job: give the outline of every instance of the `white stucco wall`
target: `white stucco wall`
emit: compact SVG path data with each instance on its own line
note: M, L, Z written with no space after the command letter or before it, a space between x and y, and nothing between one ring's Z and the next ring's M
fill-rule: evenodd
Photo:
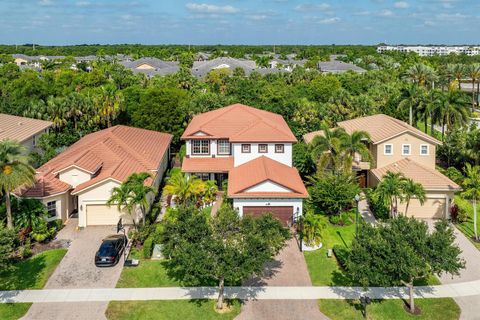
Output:
M90 180L92 176L88 173L84 171L74 167L73 167L64 171L59 174L59 180L60 180L69 184L73 186L74 188L80 184Z
M271 181L266 181L259 184L245 190L245 192L291 192L291 190Z
M303 208L303 199L290 198L280 199L268 199L262 198L256 199L244 198L246 199L233 199L233 207L238 210L240 216L243 217L243 207L248 206L293 206L293 211L295 215L298 212L302 216Z
M78 194L78 206L79 227L86 227L86 204L105 204L110 197L111 196L111 192L114 187L119 186L118 182L110 180L101 183L92 188L86 190Z
M250 143L251 147L250 150L252 151L249 153L242 153L241 147L242 143L233 143L232 145L234 161L234 165L235 167L257 158L261 156L265 156L291 167L292 165L292 143L284 143L284 153L275 153L275 143L268 143L268 153L258 153L258 143Z
M68 214L72 211L70 210L74 209L69 207L71 204L68 198L69 197L68 193L65 193L61 194L49 197L43 198L41 200L44 205L47 206L47 203L50 202L55 201L56 203L56 208L57 216L51 218L48 220L62 219L62 221L66 221L68 217Z

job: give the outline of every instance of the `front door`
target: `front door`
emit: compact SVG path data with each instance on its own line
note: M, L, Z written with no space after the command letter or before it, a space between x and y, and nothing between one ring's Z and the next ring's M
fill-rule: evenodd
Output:
M217 184L219 190L223 190L223 183L226 179L227 181L227 174L225 173L215 173L215 180Z

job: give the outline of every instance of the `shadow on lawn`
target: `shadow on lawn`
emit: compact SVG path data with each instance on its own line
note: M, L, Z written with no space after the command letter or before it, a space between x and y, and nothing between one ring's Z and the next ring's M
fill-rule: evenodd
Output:
M26 260L18 262L9 267L7 270L3 270L0 274L0 290L20 290L24 289L35 288L39 278L41 277L42 273L46 266L46 258L42 255L38 255Z

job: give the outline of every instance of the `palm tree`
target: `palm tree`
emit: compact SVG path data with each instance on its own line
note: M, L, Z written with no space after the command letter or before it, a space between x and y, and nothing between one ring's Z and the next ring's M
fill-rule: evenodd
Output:
M413 180L409 178L405 178L403 181L402 187L402 191L404 200L406 203L405 211L404 215L407 216L407 214L410 202L412 198L416 198L420 203L422 207L425 202L426 198L426 193L424 188L422 184L414 182Z
M106 201L107 206L116 205L119 212L126 211L132 218L133 224L135 229L137 229L136 220L134 216L133 217L134 211L136 206L132 200L132 196L133 197L131 188L127 183L123 183L118 186L113 188L111 194L110 198Z
M477 208L476 203L479 198L480 200L480 166L471 166L468 162L464 169L466 176L463 182L464 191L462 192L462 196L468 199L472 199L473 209L473 216L474 220L473 222L474 230L474 234L475 240L479 240L477 229Z
M35 178L35 170L29 165L26 150L26 148L17 142L12 140L6 140L0 141L0 191L5 194L6 201L7 229L13 229L13 222L11 208L11 201L10 196L13 191L20 187L33 185Z
M335 171L340 168L345 160L342 156L344 154L343 141L346 134L345 130L342 128L331 129L324 125L322 127L323 132L312 140L310 146L313 158L317 161L317 170L324 170L328 168L332 168Z
M456 90L450 90L447 92L436 92L436 96L432 104L433 118L437 119L442 127L442 139L444 137L446 127L449 131L462 126L468 123L469 119L469 114L468 107L469 103L465 97L464 93Z
M470 79L471 79L472 87L472 113L474 110L476 102L475 99L475 94L476 88L475 90L475 85L478 81L480 84L480 64L478 63L474 63L476 64L472 64L467 67L467 74Z
M186 175L179 173L171 176L168 180L163 190L165 195L169 195L176 196L175 202L179 204L183 204L196 203L198 199L205 189L205 185L204 182L193 175Z
M415 123L418 118L418 110L422 108L425 104L426 90L422 87L413 84L402 90L402 99L398 105L398 109L400 110L408 108L409 112L409 123L412 127L415 119Z
M465 75L466 71L465 65L461 64L455 64L451 67L452 69L452 73L457 82L458 88L460 91L461 87L461 82L462 80Z
M375 191L379 197L389 208L391 217L396 217L397 215L398 201L403 199L402 186L403 186L404 176L400 173L396 173L388 171L384 176L381 181L378 185Z
M341 139L344 152L350 155L353 160L358 153L363 161L372 161L373 157L366 143L369 143L371 140L369 133L365 131L354 131L351 135L345 134Z
M203 194L203 200L204 204L210 204L214 202L215 201L218 190L217 183L213 180L208 180L204 182L205 186Z
M422 86L426 86L428 82L432 82L435 80L436 76L434 69L421 63L416 63L408 69L406 70L405 77L406 78L410 80L417 85Z
M151 177L150 173L144 172L139 173L134 173L129 176L125 182L130 188L131 199L132 205L139 206L142 214L143 225L145 226L146 220L146 211L149 204L148 199L148 195L155 195L156 191L152 186L145 185L145 181Z
M108 128L112 126L112 122L118 115L122 109L123 99L121 93L117 92L115 87L111 85L101 86L101 93L96 97L95 101L97 108L97 116L94 120L95 122L106 125Z

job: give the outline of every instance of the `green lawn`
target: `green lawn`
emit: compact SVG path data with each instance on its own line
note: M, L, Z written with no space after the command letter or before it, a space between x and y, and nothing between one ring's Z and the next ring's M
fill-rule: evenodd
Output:
M457 195L454 200L457 205L465 210L466 210L468 217L468 221L455 225L461 231L471 240L474 235L473 220L473 206L471 202ZM480 243L472 241L476 247L480 250ZM480 234L480 221L477 221L477 229ZM480 209L477 205L477 210L480 210Z
M12 269L0 273L0 290L42 289L43 288L48 279L64 256L68 250L64 249L55 249L43 252L29 259L25 260L13 265ZM0 304L0 319L4 320L11 319L17 319L23 316L28 310L31 305L30 303L17 303L13 304Z
M178 286L182 285L177 281L169 277L165 266L167 262L165 261L140 259L140 264L136 267L124 267L119 280L117 283L117 288L130 288L157 287Z
M355 224L353 223L348 226L335 226L329 223L327 218L325 216L325 220L327 227L324 231L322 240L323 246L321 249L310 252L304 252L304 254L312 282L313 285L318 286L327 285L346 286L351 284L351 282L344 274L339 267L336 259L333 255L330 259L327 256L327 251L335 245L339 245L349 247L355 235ZM354 214L351 215L352 221L354 221Z
M437 299L415 299L416 306L420 307L422 311L421 315L415 316L406 312L404 308L404 301L400 299L375 301L367 307L367 311L368 319L383 320L388 320L392 319L401 320L405 319L434 320L450 320L459 319L460 313L460 309L453 299L445 298ZM358 300L319 300L319 306L321 311L332 320L360 320L364 319L362 313L362 306Z
M116 301L110 302L106 313L107 319L114 320L128 319L129 320L141 319L141 320L184 319L194 319L198 320L217 319L234 319L240 312L241 309L239 301L234 301L230 312L222 314L217 313L214 309L215 300L173 300L171 301Z

